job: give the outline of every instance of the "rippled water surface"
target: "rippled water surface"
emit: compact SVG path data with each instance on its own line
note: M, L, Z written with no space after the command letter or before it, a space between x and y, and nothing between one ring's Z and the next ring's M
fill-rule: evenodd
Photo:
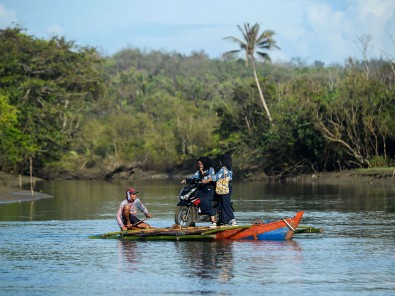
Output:
M43 192L54 195L55 198L23 203L0 204L0 295L113 295L117 294L138 295L292 295L395 295L395 186L355 185L302 185L288 184L264 185L256 183L234 183L234 202L238 224L248 224L255 218L270 220L294 215L296 211L304 210L305 214L301 224L325 229L321 234L296 234L292 241L215 241L211 242L165 241L133 241L89 239L89 235L119 230L114 217L128 183L85 181L57 181L38 184ZM155 216L148 222L157 228L173 225L174 210L180 185L176 182L157 181L134 184L140 192L140 198Z

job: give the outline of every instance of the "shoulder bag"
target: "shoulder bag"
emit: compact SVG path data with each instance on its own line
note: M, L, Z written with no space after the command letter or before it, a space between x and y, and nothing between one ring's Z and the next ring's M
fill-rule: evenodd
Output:
M224 169L224 174L223 178L219 179L216 183L216 187L215 192L220 195L228 194L229 192L229 178L227 175L227 171L228 170Z

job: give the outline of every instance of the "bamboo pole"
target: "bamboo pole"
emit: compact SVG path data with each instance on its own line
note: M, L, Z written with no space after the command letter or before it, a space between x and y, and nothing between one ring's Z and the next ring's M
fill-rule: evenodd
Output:
M164 231L168 228L138 228L140 229L135 229L122 231L110 232L102 234L94 235L90 236L90 238L107 238L120 236L119 237L129 236L147 233L150 234L161 231Z
M303 226L299 225L295 230L294 233L322 233L323 231L323 229L321 228L317 228L310 226Z
M119 233L111 233L95 235L89 236L90 239L117 239L121 238L127 240L196 240L215 239L215 234L209 235L203 235L200 233L195 234L183 233L178 234L174 233L168 233L164 232L156 233L143 233L131 235L123 235Z
M150 236L159 235L176 236L197 234L200 235L208 228L203 228L183 229L179 230L171 228L149 228L143 229L137 229L122 231L111 232L102 234L94 235L90 236L90 238L104 238L119 237L142 236Z
M30 157L30 185L31 193L32 197L34 195L33 184L33 175L32 170L33 168L32 157Z

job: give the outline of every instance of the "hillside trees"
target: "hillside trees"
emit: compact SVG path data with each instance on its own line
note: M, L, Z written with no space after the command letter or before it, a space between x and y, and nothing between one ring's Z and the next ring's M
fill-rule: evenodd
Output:
M207 155L213 158L224 152L232 153L236 175L253 176L263 173L284 177L303 172L341 169L381 164L388 165L395 156L395 115L394 88L395 74L393 62L380 60L349 61L345 67L299 66L293 63L273 64L255 61L256 77L245 65L245 61L234 56L223 59L211 59L203 52L196 52L188 56L157 51L147 52L131 48L125 49L108 58L100 58L93 49L78 47L62 38L54 38L47 41L28 36L18 28L0 31L0 169L17 172L25 172L27 158L34 157L34 167L50 177L60 173L73 174L85 169L104 174L119 167L137 165L146 170L169 170L190 169L198 156ZM260 100L256 78L266 101L270 103L270 114L275 125L270 122Z
M366 77L364 65L348 65L345 69L337 68L318 69L308 68L302 72L298 70L288 77L273 83L271 78L261 82L266 92L265 97L271 101L272 114L277 125L271 126L259 120L259 109L253 99L257 92L251 86L251 81L246 80L233 88L232 107L221 109L221 131L224 147L235 152L235 160L241 169L247 171L263 171L269 175L286 176L304 172L346 169L360 167L367 167L377 164L388 165L395 154L394 145L394 88L388 83L389 77L380 73L389 67L383 62L381 67L369 65L372 74Z
M27 158L34 158L35 167L42 167L47 163L61 158L63 152L70 144L84 114L89 108L90 104L101 92L101 79L99 67L101 59L92 48L78 48L73 42L69 42L62 38L54 37L48 41L34 38L25 34L18 28L0 30L0 92L6 97L15 110L15 115L12 120L13 129L9 129L6 138L2 138L2 142L0 154L4 156L1 160L0 168L7 171L24 172ZM5 147L4 143L14 144ZM18 132L12 133L14 128Z
M173 55L161 55L155 52L147 54L141 54L133 49L127 49L113 56L106 64L107 73L112 73L108 76L106 93L92 110L92 114L83 122L79 137L84 140L76 142L72 150L77 152L79 159L74 152L70 157L81 162L81 157L86 165L96 165L108 169L114 168L121 164L129 165L138 163L144 169L172 170L179 166L185 161L210 151L215 141L214 129L217 121L213 107L220 98L219 92L222 88L218 87L217 79L199 68L193 67L185 75L173 69L175 62L182 68L190 68L189 64L195 61L195 56L190 60L177 54ZM210 66L208 60L201 67ZM162 69L169 69L166 74ZM95 129L94 133L89 131Z
M23 151L28 151L28 145L26 145L26 141L23 141L23 136L18 127L18 110L14 106L10 105L9 98L1 94L0 95L0 151L3 153L0 153L0 164L4 167L13 167L16 163L20 163L23 159L22 160Z
M247 174L263 172L269 175L290 175L319 169L323 148L323 139L311 122L311 108L305 102L305 97L297 94L308 91L309 84L303 83L296 76L293 80L277 84L268 81L262 82L267 92L265 96L272 101L272 112L276 125L272 127L262 115L261 109L256 99L256 88L252 80L246 80L234 88L232 108L222 109L220 113L223 150L233 151L235 163L240 170ZM288 89L285 93L281 88Z
M370 167L372 159L382 157L387 159L387 145L392 145L394 138L394 130L390 128L394 121L394 89L388 88L383 81L378 80L374 78L370 78L362 68L355 67L351 61L347 67L345 76L339 84L335 91L328 92L323 100L317 101L316 114L314 117L314 122L319 130L328 142L329 145L333 146L333 150L342 161L346 167ZM364 63L365 68L368 64Z

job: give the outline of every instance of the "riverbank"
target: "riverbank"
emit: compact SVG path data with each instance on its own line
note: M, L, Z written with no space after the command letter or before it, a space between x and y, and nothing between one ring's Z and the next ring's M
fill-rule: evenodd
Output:
M345 184L350 183L391 185L395 187L395 167L390 168L359 169L346 171L334 172L325 172L310 174L304 174L288 178L284 181L289 182L304 183L327 184ZM19 177L0 172L0 204L5 203L31 201L46 198L51 198L52 196L39 192L33 191L20 189L22 185L30 184L30 178L25 176ZM168 174L150 173L144 173L144 178L158 179L159 178L169 178ZM42 180L35 178L34 183ZM180 179L182 176L176 176ZM263 180L262 182L267 182L267 180Z
M32 201L41 199L46 198L52 198L53 196L40 192L22 189L21 187L27 184L30 184L30 177L22 176L20 177L7 174L0 172L0 204L9 203ZM40 179L34 178L33 183L42 180Z
M394 166L389 168L357 169L353 170L333 172L323 172L311 174L304 174L295 176L287 179L287 182L309 183L332 184L345 184L349 183L370 184L395 185L395 170Z

